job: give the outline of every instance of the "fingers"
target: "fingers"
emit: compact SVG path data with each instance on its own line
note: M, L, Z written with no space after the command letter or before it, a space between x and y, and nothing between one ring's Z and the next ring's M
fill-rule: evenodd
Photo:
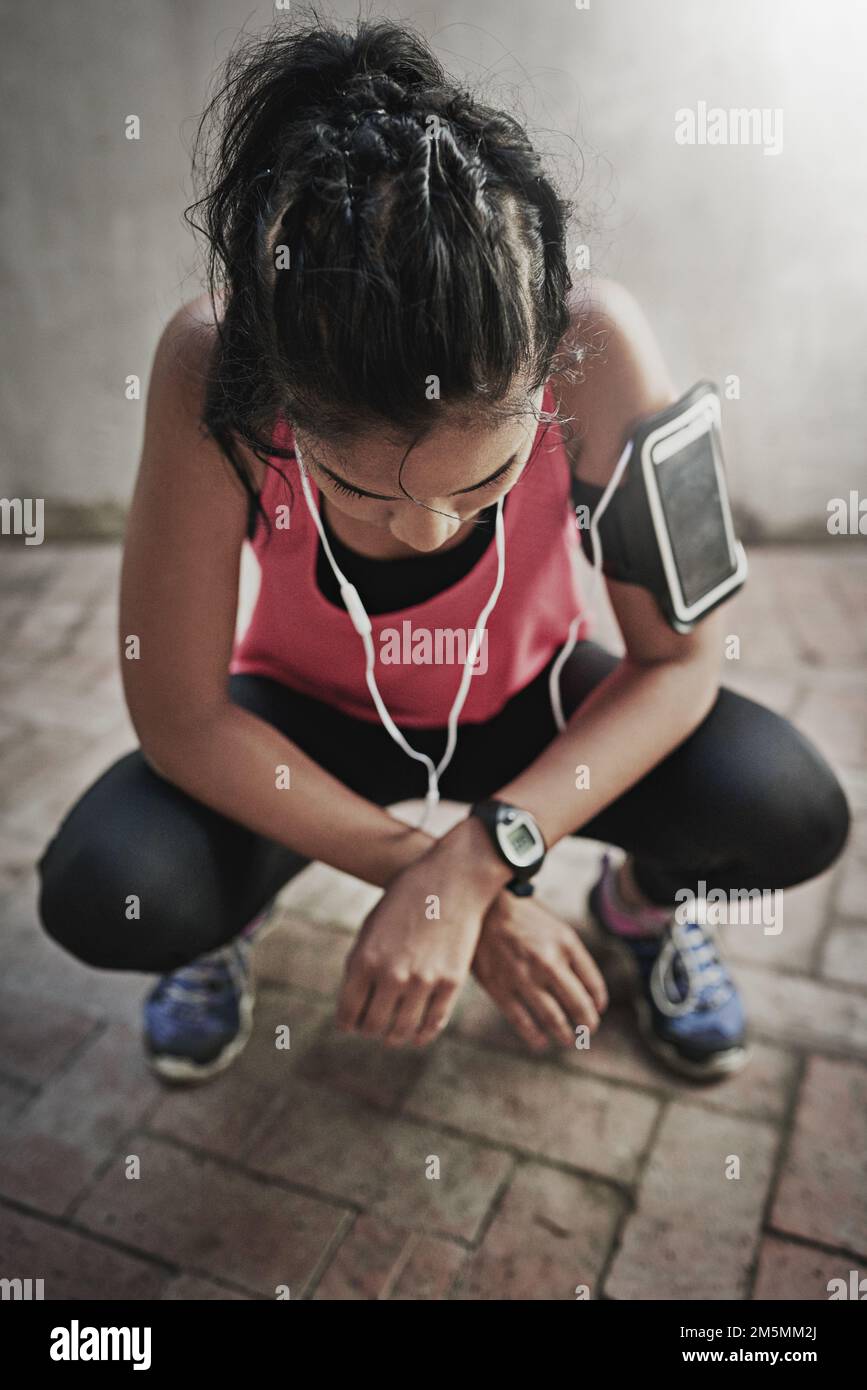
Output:
M512 996L495 1000L504 1016L515 1031L533 1051L542 1051L548 1049L549 1039L520 998Z
M346 1032L354 1029L364 1014L373 983L372 975L360 964L357 956L354 960L351 956L348 960L336 1010L336 1025Z
M585 1025L592 1033L598 1029L600 1021L599 1013L593 1000L581 980L569 967L569 963L564 961L562 968L552 971L546 982L547 992L554 996L570 1021L570 1045L574 1044L575 1038L574 1028L579 1025Z
M407 981L390 977L386 977L376 982L376 986L364 1012L360 1015L357 1023L358 1031L363 1035L369 1037L377 1037L385 1035L391 1023L393 1016L407 986Z
M570 965L590 995L598 1012L602 1013L608 1007L609 999L604 979L593 957L575 932L574 938L570 944Z
M431 992L422 1024L413 1042L417 1046L424 1046L433 1041L444 1029L451 1014L456 993L454 986L447 984L442 984Z
M565 1047L571 1047L575 1040L575 1034L566 1012L555 994L543 987L529 983L522 992L522 1003L531 1013L551 1041Z
M421 1026L431 991L430 984L417 979L408 983L404 989L391 1026L383 1035L383 1042L392 1047L404 1045L412 1039Z

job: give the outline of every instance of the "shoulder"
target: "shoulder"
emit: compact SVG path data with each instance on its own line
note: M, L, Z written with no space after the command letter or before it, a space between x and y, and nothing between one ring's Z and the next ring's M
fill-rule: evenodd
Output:
M589 483L602 484L608 481L624 441L639 420L666 407L678 397L660 345L646 314L633 294L617 281L601 280L594 283L590 292L577 292L570 302L571 324L563 343L565 364L551 380L564 428L564 439L573 470Z
M149 395L156 408L167 422L203 434L202 418L206 387L218 338L218 317L222 310L222 302L218 297L213 305L206 291L180 306L170 317L163 328L154 356ZM261 486L264 467L247 448L239 443L237 447L257 485Z
M217 342L217 321L207 293L203 293L178 307L163 326L154 357L153 374L164 384L172 388L179 406L185 403L191 411L201 410L204 388ZM218 301L217 313L221 307Z

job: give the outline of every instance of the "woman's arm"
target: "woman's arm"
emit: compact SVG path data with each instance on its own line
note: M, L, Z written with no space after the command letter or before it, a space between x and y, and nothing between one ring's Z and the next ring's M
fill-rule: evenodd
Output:
M125 696L144 756L157 773L208 806L294 850L381 886L434 843L342 785L271 725L229 701L227 674L235 631L240 557L247 521L247 496L214 442L205 436L199 423L205 372L215 330L205 297L179 311L166 327L156 352L149 389L142 459L127 529L121 582L120 647ZM277 788L277 767L291 767L291 789ZM130 636L139 638L139 658L126 656ZM259 486L264 467L250 458Z
M619 666L599 684L569 720L566 728L528 769L497 792L497 796L534 813L549 845L581 826L630 787L680 743L704 720L718 693L725 617L718 608L686 635L675 633L664 619L652 595L640 587L607 580L607 587L627 650ZM578 382L559 386L563 415L577 420L576 473L588 482L603 486L610 478L626 433L643 417L669 405L678 398L655 338L635 301L620 287L606 282L598 288L589 323L586 314L578 327L601 338L601 350L588 366L585 380ZM576 790L575 767L584 764L589 770L589 785Z
M576 1023L595 1029L608 1000L600 974L574 932L531 900L502 891L512 872L497 856L481 823L471 816L458 824L424 859L404 870L366 921L349 963L337 1014L343 1026L385 1038L389 1044L430 1042L445 1025L471 955L476 975L530 1047L541 1048L549 1038L565 1046L574 1042ZM608 585L628 651L622 662L597 688L537 761L495 795L533 812L550 846L582 825L663 759L705 717L716 695L721 645L719 616L713 615L689 636L678 636L667 626L651 596L635 586ZM677 399L654 338L631 298L608 285L592 308L593 323L579 322L580 331L602 336L606 342L583 383L561 386L563 414L587 423L582 428L581 476L603 485L611 475L625 431L639 419ZM446 884L442 920L432 928L423 915L424 895ZM590 767L590 788L576 791L575 766L582 762ZM483 902L484 925L479 924L478 902ZM389 1022L400 998L396 1022Z

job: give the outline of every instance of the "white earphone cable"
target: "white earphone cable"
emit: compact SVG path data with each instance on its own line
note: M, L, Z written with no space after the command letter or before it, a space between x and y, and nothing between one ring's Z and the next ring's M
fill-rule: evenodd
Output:
M586 606L588 610L594 610L598 601L603 553L601 539L599 535L599 524L627 466L632 453L631 439L624 448L612 474L594 511L589 528L593 558L591 579ZM571 622L567 639L550 671L549 678L549 693L552 711L558 730L563 733L567 722L563 713L560 679L562 669L575 647L583 617L579 614Z
M342 597L351 621L362 639L366 660L365 678L378 715L388 733L407 755L424 765L428 774L428 788L423 815L417 828L424 828L433 809L439 801L439 778L451 762L457 743L457 724L469 691L469 687L487 621L501 592L505 574L505 541L503 515L504 498L500 498L497 507L495 530L498 566L494 586L474 628L457 693L448 717L448 731L446 749L437 766L429 756L413 748L393 720L381 695L375 677L376 654L372 636L372 625L358 592L343 573L336 561L310 488L307 471L296 442L295 449L304 496L333 572L339 584Z

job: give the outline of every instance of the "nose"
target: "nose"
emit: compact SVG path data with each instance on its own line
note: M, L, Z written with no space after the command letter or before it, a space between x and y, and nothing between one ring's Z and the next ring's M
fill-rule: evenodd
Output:
M430 552L436 550L458 531L462 522L450 512L449 503L445 502L431 504L436 510L409 503L396 509L390 518L389 529L392 535L403 543L420 552Z

